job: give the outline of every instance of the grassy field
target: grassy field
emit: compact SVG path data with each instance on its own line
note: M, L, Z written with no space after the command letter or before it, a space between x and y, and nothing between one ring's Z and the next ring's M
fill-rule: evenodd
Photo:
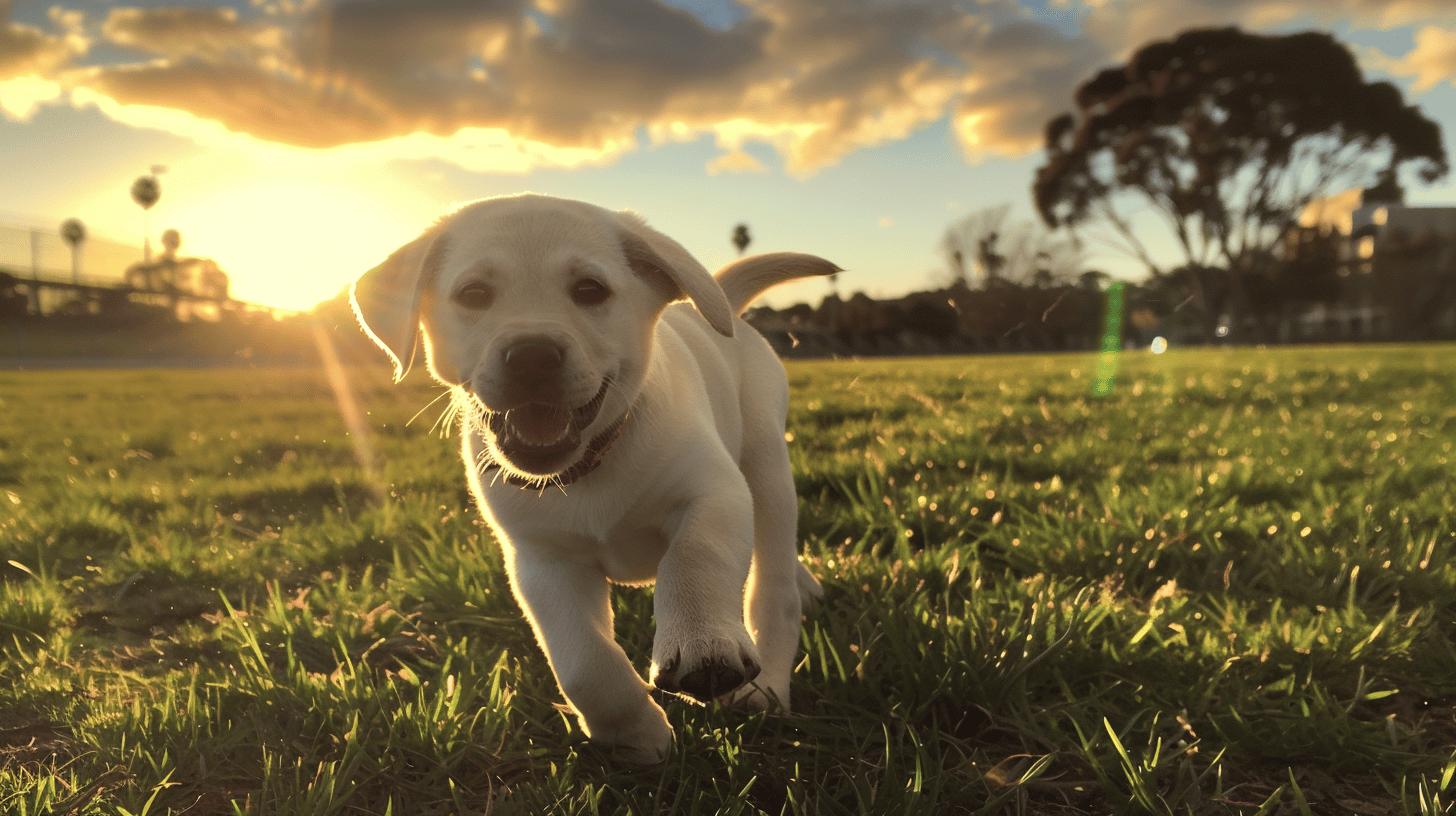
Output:
M1456 740L1456 347L1125 354L1114 395L1091 398L1091 356L793 363L791 433L806 558L827 586L827 604L806 620L792 717L667 704L680 744L669 764L649 771L616 766L587 743L559 707L552 678L505 586L498 554L466 494L453 444L428 432L441 402L407 424L438 392L422 383L390 388L379 365L352 371L367 435L348 434L328 382L317 370L0 373L0 813L381 814L486 813L1442 813L1455 798ZM651 639L650 592L617 592L617 634L644 669Z

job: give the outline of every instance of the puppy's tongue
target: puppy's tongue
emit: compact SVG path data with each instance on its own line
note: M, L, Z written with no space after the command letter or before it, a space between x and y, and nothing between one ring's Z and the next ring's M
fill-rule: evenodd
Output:
M550 445L565 437L570 427L571 413L567 409L557 406L545 404L527 404L510 412L509 419L514 435L527 444L538 445Z

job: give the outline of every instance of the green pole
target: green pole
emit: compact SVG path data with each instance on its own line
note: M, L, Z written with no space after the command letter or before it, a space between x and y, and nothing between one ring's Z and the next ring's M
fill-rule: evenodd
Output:
M1124 300L1125 283L1115 282L1106 290L1106 306L1100 348L1092 390L1094 396L1103 397L1110 396L1114 389L1118 365L1118 359L1123 343Z

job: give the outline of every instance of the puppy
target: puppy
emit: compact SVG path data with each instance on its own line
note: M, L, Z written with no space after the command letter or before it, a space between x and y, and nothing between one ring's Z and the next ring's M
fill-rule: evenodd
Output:
M821 595L819 584L796 559L796 493L784 436L789 394L784 369L767 342L737 316L761 291L777 282L840 271L825 259L789 252L750 257L725 267L716 280L684 248L631 214L546 196L526 195L482 200L449 215L356 281L350 299L365 331L392 359L397 381L409 368L421 334L429 370L462 407L462 454L471 490L501 545L510 584L587 736L641 764L661 761L671 748L673 731L614 636L609 584L655 584L651 685L692 698L787 709L802 608Z

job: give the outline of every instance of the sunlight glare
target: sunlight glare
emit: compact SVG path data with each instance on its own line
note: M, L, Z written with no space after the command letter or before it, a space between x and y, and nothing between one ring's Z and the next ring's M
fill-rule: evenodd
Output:
M213 258L230 274L234 298L286 309L306 309L339 293L349 283L429 223L400 205L396 197L371 185L351 186L313 179L277 177L243 181L235 186L219 186L200 197L177 206L172 219L184 235L183 251Z

